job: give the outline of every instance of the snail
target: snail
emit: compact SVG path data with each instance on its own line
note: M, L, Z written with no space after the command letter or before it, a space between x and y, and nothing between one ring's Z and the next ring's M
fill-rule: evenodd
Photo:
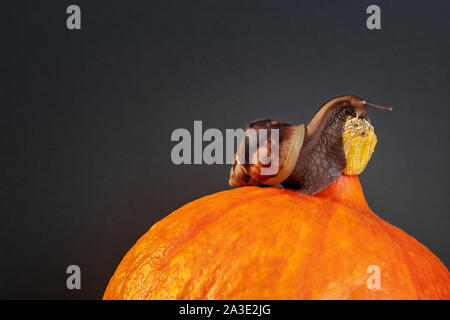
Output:
M392 110L392 108L379 106L368 102L354 95L345 95L331 99L320 107L307 125L294 125L267 119L257 120L249 124L245 131L244 139L239 144L230 173L229 186L275 186L280 184L286 188L294 189L301 194L313 195L323 190L337 180L342 173L349 174L359 174L365 167L374 149L376 142L376 137L368 116L368 107L386 110ZM271 174L261 174L268 164L260 154L270 154L275 150L278 156L271 160L279 170ZM267 132L267 139L262 139L259 135L256 148L251 149L252 135L248 132ZM278 135L278 139L272 139L273 128Z

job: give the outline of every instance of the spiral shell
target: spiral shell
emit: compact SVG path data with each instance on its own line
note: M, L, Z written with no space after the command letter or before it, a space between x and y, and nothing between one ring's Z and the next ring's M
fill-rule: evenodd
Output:
M239 144L230 175L229 185L234 187L241 186L274 186L279 184L287 178L292 172L294 168L302 146L305 133L305 125L300 125L296 126L277 121L265 119L252 122L246 129L244 133L244 137ZM266 129L266 134L262 134L261 129ZM270 172L269 168L276 168Z

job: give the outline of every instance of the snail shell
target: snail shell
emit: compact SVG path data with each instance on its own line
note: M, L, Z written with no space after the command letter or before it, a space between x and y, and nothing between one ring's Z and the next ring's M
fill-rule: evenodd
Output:
M279 184L286 179L293 171L302 147L305 133L305 125L300 125L296 126L273 120L265 119L263 120L257 120L249 124L244 133L244 139L242 140L234 157L234 162L230 174L229 184L234 187L238 186L253 185L274 186ZM270 166L277 168L273 174L262 174L262 168ZM263 156L267 155L270 157L275 150L278 152L278 157L271 157L270 162ZM267 129L265 139L260 139L260 129ZM278 130L278 139L273 139L273 130ZM251 148L252 145L258 148Z

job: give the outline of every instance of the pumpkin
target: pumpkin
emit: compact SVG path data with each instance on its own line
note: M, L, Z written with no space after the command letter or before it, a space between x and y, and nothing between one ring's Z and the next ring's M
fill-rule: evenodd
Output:
M266 164L256 161L249 165L236 157L230 173L230 185L243 187L210 195L185 205L154 225L125 256L111 279L104 295L104 299L450 299L450 276L444 264L424 246L401 230L391 225L372 212L367 204L357 175L363 171L374 150L377 139L373 127L367 119L367 107L391 109L374 105L353 95L347 95L332 99L321 107L307 126L294 126L270 120L261 120L251 123L248 128L276 128L281 130L279 165L280 171L274 176L262 176L261 170ZM281 183L288 187L298 187L297 192L293 190L261 186ZM258 141L258 149L248 157L261 154L259 148L268 148Z
M325 190L313 196L299 194L292 190L277 188L246 187L215 193L185 205L157 223L143 236L125 256L111 279L104 295L104 299L450 299L450 277L448 271L441 261L423 245L400 229L391 225L372 212L366 203L358 177L343 175Z

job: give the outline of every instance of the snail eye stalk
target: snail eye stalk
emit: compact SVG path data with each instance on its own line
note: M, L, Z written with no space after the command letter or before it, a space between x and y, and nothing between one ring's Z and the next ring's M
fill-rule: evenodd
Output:
M393 108L392 107L388 107L376 105L366 101L364 101L364 104L368 107L374 108L382 110L391 111L393 111Z

